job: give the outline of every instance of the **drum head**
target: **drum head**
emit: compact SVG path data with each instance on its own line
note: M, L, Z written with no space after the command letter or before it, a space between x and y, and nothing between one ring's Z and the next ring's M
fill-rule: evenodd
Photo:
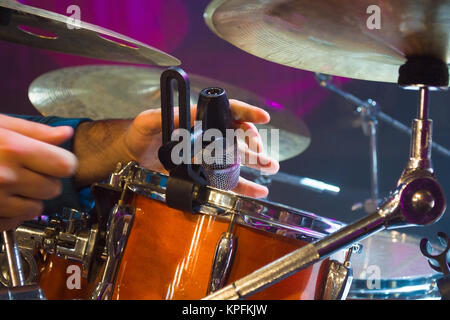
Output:
M363 249L361 253L353 255L351 261L353 271L354 279L349 295L349 299L427 299L438 298L438 293L436 285L436 281L440 275L433 270L428 264L428 260L421 254L420 247L420 238L395 231L385 231L370 237L361 242ZM434 249L440 247L433 244Z

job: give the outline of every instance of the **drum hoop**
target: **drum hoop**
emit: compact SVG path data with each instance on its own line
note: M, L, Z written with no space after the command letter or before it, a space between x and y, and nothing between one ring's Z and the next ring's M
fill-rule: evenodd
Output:
M435 299L440 299L441 297L438 289L437 282L442 276L438 274L431 277L411 277L407 279L381 279L379 288L371 289L367 287L367 280L358 279L354 279L349 294L349 298L354 299L366 299L370 298L377 299L399 299L406 300Z
M195 208L197 213L221 217L229 220L232 214L238 214L240 218L238 223L244 225L254 228L310 242L320 239L342 228L345 224L332 219L321 217L310 212L271 202L239 195L233 192L216 189L208 186L198 186L194 192L194 197L199 206ZM165 203L165 191L167 183L169 177L164 174L150 170L138 167L131 182L128 183L128 187L132 192L145 197Z
M396 292L403 291L407 287L411 287L427 285L433 286L433 284L443 276L439 274L434 274L436 275L428 276L425 275L421 276L409 277L393 279L380 279L380 284L379 288L371 289L367 287L367 283L371 279L353 279L352 290L357 290L360 292L365 292L369 293L378 292Z
M354 278L352 284L349 297L356 298L366 298L371 297L381 299L411 299L415 300L420 299L428 299L441 298L437 286L437 280L443 277L441 274L434 272L431 268L428 274L395 278L389 278L379 279L379 288L368 288L368 282L371 279L359 278ZM417 236L407 234L392 230L393 231L381 232L373 236L373 239L378 238L390 240L394 243L405 244L417 244L418 252L420 240ZM442 249L439 244L433 243L433 248Z

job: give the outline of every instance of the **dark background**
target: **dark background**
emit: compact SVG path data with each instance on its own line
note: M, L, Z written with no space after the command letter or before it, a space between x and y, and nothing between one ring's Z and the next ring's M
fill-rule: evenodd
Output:
M271 186L270 200L345 222L351 222L366 214L362 211L351 212L351 208L354 203L363 201L369 197L369 148L368 139L357 125L358 118L353 112L353 107L336 95L328 92L316 83L313 73L286 67L254 57L232 46L214 35L205 24L202 16L208 0L46 0L21 2L65 14L69 5L78 4L82 11L82 20L108 28L136 39L171 54L182 61L182 68L188 72L223 81L253 92L282 105L293 112L309 127L312 137L311 146L304 153L293 159L281 163L281 171L291 174L313 178L339 186L342 191L338 196L319 194L304 189L276 183ZM89 59L48 52L0 41L0 62L2 77L0 90L2 97L1 112L24 114L40 114L29 102L27 92L30 83L39 76L47 72L69 66L106 63ZM334 81L345 90L363 99L371 98L377 101L384 112L409 126L416 113L418 97L416 92L403 90L394 84L388 84L339 78ZM408 158L409 150L409 137L380 122L379 145L380 194L384 196L393 188ZM431 116L434 120L434 140L450 148L450 112L448 104L450 92L432 93ZM450 160L434 152L433 160L437 176L447 195L450 194ZM442 220L433 226L425 228L408 228L403 231L421 236L435 237L437 231L448 231L450 217L448 213Z

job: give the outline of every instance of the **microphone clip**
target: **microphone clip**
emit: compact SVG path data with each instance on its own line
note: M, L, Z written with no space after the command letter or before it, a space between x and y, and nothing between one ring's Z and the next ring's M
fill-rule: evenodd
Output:
M199 165L192 164L190 160L179 164L175 164L172 158L174 147L180 142L176 141L172 141L172 135L175 127L174 120L174 92L173 85L176 81L178 88L179 114L179 128L191 132L190 93L190 87L188 75L181 68L173 67L163 72L161 76L161 103L162 125L162 145L158 151L158 157L160 161L169 173L169 177L166 190L166 202L169 207L189 212L194 212L195 203L193 198L194 188L197 185L207 185L207 178L205 170Z

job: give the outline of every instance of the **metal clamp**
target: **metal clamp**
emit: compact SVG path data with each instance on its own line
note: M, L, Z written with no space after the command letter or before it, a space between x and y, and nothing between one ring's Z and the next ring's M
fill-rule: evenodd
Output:
M134 220L135 212L135 208L132 206L124 204L123 200L128 189L127 184L125 184L122 195L122 197L118 204L113 209L108 224L108 230L106 240L106 256L107 258L102 276L100 281L90 297L93 300L110 300L112 297L114 286L120 264L131 230Z
M232 268L233 262L237 247L237 237L233 233L233 229L237 216L236 214L233 214L229 226L228 231L223 233L217 245L213 261L212 268L207 294L212 293L220 289L224 286L227 281Z
M361 253L362 245L356 244L347 250L344 262L342 263L333 259L328 266L327 276L321 297L322 300L346 300L352 284L353 280L353 271L350 260L353 252L357 253Z
M53 218L30 222L25 223L16 230L18 245L22 252L27 252L32 255L37 248L41 249L50 254L55 254L62 258L76 261L81 263L83 268L83 276L88 272L92 259L94 246L98 236L98 225L89 226L89 219L87 214L71 209L65 208L59 216Z

